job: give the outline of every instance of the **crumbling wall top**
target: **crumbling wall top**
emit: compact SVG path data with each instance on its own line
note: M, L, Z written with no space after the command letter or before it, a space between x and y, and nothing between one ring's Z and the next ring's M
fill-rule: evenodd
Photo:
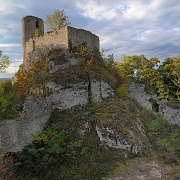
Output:
M82 29L77 29L73 27L67 26L61 28L57 31L46 33L44 36L44 21L40 18L33 16L27 16L22 18L22 37L23 57L24 62L29 52L31 52L37 48L39 48L45 46L52 46L52 45L64 47L66 49L70 49L78 46L82 44L86 44L89 50L91 51L95 49L99 49L100 45L99 44L99 37L89 31ZM35 37L35 32L37 29L42 32L43 36L37 37Z

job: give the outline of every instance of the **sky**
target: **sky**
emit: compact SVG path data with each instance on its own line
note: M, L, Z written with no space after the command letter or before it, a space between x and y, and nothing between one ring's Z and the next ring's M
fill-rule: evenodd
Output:
M144 54L149 59L152 57L157 57L161 62L167 57L172 57L180 54L180 0L0 0L0 50L2 50L4 55L8 55L10 58L12 63L5 74L0 73L0 78L7 77L11 77L17 71L19 66L22 62L21 28L21 23L22 17L29 15L37 16L45 20L47 15L53 14L54 10L65 10L65 14L68 16L72 26L76 28L88 30L99 36L101 49L107 50L107 54L111 54L113 53L116 60L120 61L123 54L130 55L137 55Z

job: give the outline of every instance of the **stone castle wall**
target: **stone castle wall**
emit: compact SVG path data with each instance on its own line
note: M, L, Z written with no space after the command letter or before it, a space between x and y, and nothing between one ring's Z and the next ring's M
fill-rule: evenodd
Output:
M43 34L44 34L44 21L40 18L32 16L27 16L22 18L22 47L23 55L23 59L25 59L26 46L26 42L28 41L35 36L35 31L38 30Z
M99 37L89 31L88 31L81 29L77 29L69 26L65 26L58 30L58 31L47 33L43 36L31 38L30 40L26 42L25 47L25 57L27 57L28 53L32 52L34 50L43 46L49 46L53 45L54 46L58 46L64 49L70 49L82 44L86 44L89 50L91 51L96 48L99 49Z
M64 48L68 48L68 41L67 30L67 26L66 26L62 28L56 32L47 33L43 36L31 38L30 40L26 42L26 55L30 52L31 52L36 49L41 47L42 46L51 46L49 45L57 46L57 45L63 48L64 50Z
M90 51L91 51L96 48L100 49L99 48L99 37L94 34L93 34L89 31L84 30L82 29L78 29L68 26L67 31L69 43L69 48L71 48L70 46L74 47L82 44L85 43Z

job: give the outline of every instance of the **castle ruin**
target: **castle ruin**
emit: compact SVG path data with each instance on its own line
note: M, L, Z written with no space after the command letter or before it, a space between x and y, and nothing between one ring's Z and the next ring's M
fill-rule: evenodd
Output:
M94 49L99 49L99 37L89 31L88 31L81 29L77 29L69 26L65 26L60 29L57 31L51 32L44 34L44 21L40 18L32 16L27 16L22 18L22 41L23 61L24 61L29 53L40 47L45 46L51 46L51 45L55 46L59 46L60 48L67 49L71 49L78 46L79 45L86 44L89 50L91 51ZM35 31L37 30L43 34L39 37L35 37Z

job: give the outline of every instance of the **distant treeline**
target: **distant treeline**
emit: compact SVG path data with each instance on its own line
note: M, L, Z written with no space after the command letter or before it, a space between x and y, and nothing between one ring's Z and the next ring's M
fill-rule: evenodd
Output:
M12 78L0 78L0 81L4 81L9 80Z

